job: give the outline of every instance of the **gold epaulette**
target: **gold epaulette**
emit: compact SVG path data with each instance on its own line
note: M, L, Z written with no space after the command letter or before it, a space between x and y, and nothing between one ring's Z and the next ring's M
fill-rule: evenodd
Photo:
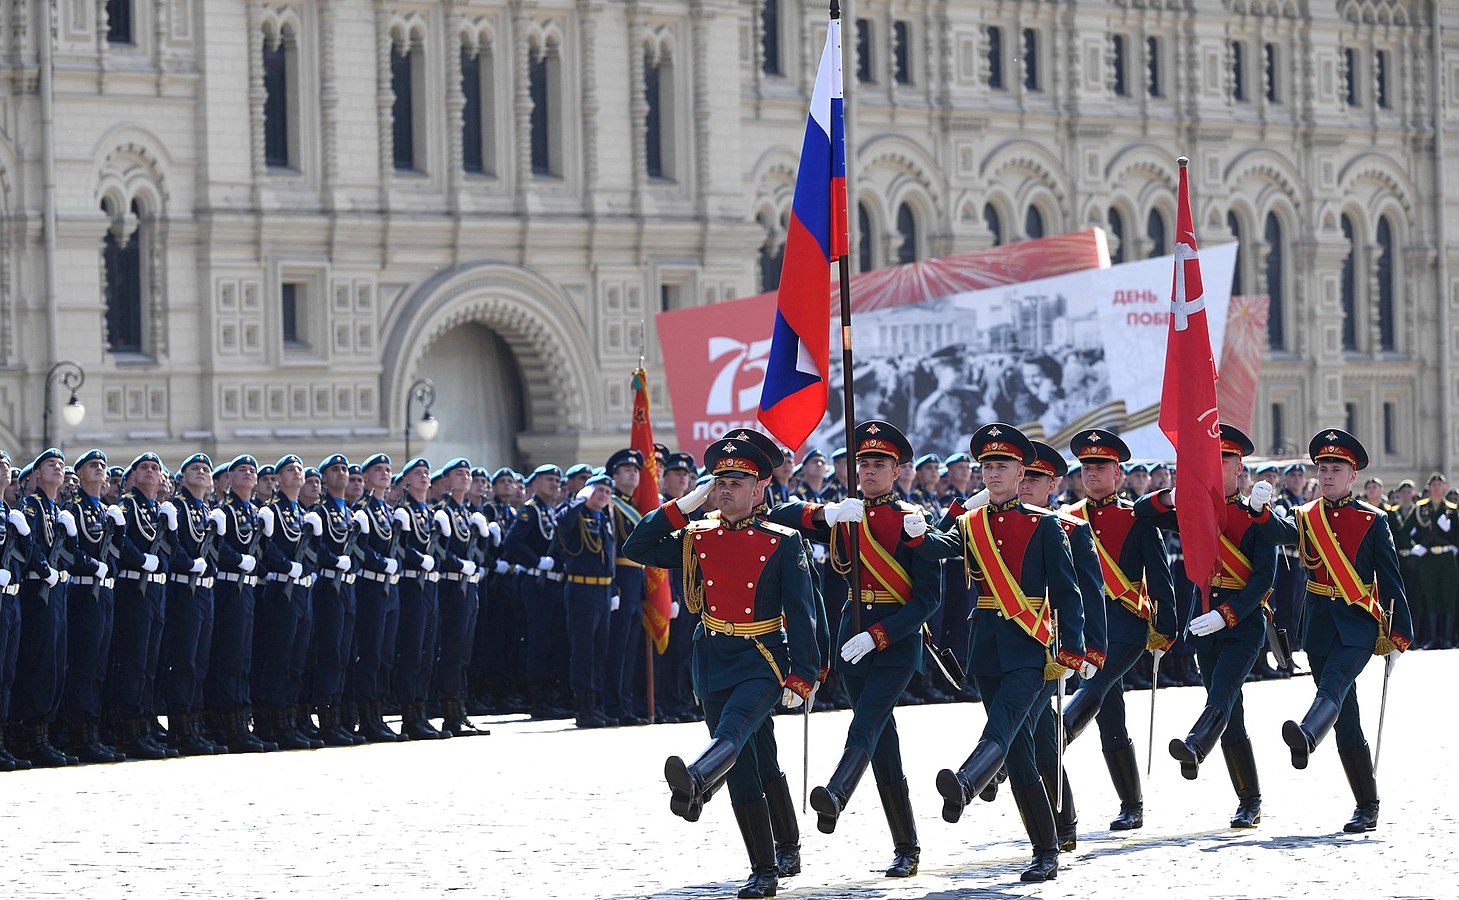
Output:
M1050 515L1055 517L1064 522L1071 524L1080 525L1087 524L1086 520L1067 512L1063 508L1059 509L1051 509L1030 504L1025 503L1024 507L1028 510L1037 514Z
M897 500L894 505L903 512L911 513L916 512L926 512L921 506L902 500Z
M789 537L798 536L798 531L792 528L764 519L759 519L759 526L765 531Z
M717 519L707 519L692 520L686 525L684 530L691 533L708 531L719 527L719 523Z

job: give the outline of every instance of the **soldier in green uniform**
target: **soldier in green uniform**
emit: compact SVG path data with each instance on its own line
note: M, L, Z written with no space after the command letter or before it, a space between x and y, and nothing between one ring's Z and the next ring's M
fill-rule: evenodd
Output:
M1455 555L1459 550L1459 509L1444 497L1449 486L1442 473L1433 473L1428 480L1425 497L1414 505L1405 523L1404 538L1414 563L1419 588L1415 615L1421 623L1422 649L1446 649L1453 646L1453 631L1455 619L1456 595L1459 591L1459 568Z

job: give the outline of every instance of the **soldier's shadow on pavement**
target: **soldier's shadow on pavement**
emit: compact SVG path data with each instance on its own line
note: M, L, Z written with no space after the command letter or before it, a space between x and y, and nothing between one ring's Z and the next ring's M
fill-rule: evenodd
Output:
M1225 829L1214 829L1208 831L1146 839L1125 839L1125 842L1110 846L1097 846L1077 852L1076 860L1093 860L1105 857L1130 855L1148 850L1191 847L1207 853L1235 847L1250 847L1266 849L1290 849L1346 843L1352 841L1352 836L1341 832L1307 835L1282 835L1256 839ZM1106 834L1106 839L1119 840ZM1093 838L1090 843L1101 839Z

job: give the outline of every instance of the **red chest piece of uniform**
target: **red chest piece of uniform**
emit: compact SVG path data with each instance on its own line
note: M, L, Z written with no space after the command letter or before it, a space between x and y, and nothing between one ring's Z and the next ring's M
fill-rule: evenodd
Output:
M706 613L715 618L734 623L756 622L755 609L756 591L768 562L784 537L753 526L742 530L719 527L695 531L692 536L694 552L704 580Z
M1086 503L1085 512L1095 537L1114 560L1119 560L1124 544L1135 521L1133 508L1114 504L1107 506L1096 506Z
M1251 527L1253 523L1253 519L1239 503L1232 502L1227 504L1225 524L1222 531L1223 536L1235 546L1239 548L1246 533Z
M1018 508L1002 511L989 511L987 515L994 542L1009 571L1021 582L1024 556L1036 530L1041 516Z
M1374 513L1351 504L1325 507L1326 519L1338 541L1344 555L1350 560L1356 560L1358 551L1375 517ZM1324 566L1319 565L1312 574L1318 583L1332 584L1331 575ZM1365 573L1359 572L1359 577L1364 577ZM1323 501L1318 501L1319 507Z
M902 519L908 513L895 504L882 504L866 507L866 526L875 541L890 554L894 554L902 535ZM870 590L880 590L885 587L865 565L860 570L860 588ZM862 554L864 559L868 551L863 549Z

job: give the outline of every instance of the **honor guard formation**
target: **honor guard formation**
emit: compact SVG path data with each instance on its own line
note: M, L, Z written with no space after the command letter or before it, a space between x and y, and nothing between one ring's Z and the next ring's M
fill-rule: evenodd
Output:
M1459 576L1459 511L1443 474L1388 490L1376 477L1357 485L1368 455L1355 436L1334 428L1313 436L1307 460L1248 464L1253 442L1232 425L1220 425L1225 521L1209 590L1196 590L1183 571L1174 466L1133 460L1119 434L1092 428L1058 449L999 422L978 428L965 452L920 455L893 424L871 420L856 427L851 452L809 449L799 461L764 433L740 428L709 446L702 464L664 446L616 451L602 467L541 465L528 474L413 458L397 469L383 452L355 464L337 453L310 467L293 453L266 465L246 453L220 465L198 452L171 471L150 451L118 467L96 448L67 461L52 448L19 470L0 452L0 771L209 754L298 750L487 734L471 716L522 714L593 728L704 720L711 742L696 755L667 758L671 812L693 823L725 786L752 868L739 897L768 897L802 866L798 817L776 745L774 713L851 709L841 754L809 796L819 831L832 835L870 768L891 838L887 877L916 876L922 856L908 778L935 783L945 823L961 823L1008 785L1032 851L1024 881L1057 878L1060 855L1078 848L1078 815L1063 755L1092 722L1119 801L1110 829L1141 829L1144 802L1125 690L1200 683L1207 703L1186 734L1169 739L1168 753L1184 778L1196 779L1218 745L1236 798L1232 828L1259 827L1263 805L1251 730L1278 730L1298 771L1331 737L1356 803L1347 832L1375 830L1380 796L1353 683L1373 655L1390 670L1406 649L1454 647ZM980 700L987 716L976 742L938 773L904 771L895 718L897 705ZM1315 690L1311 706L1284 723L1247 721L1241 696L1247 681L1293 675L1292 651L1304 650ZM667 639L651 654L644 621L658 571L670 570ZM643 479L657 477L658 508L643 513L633 499Z

